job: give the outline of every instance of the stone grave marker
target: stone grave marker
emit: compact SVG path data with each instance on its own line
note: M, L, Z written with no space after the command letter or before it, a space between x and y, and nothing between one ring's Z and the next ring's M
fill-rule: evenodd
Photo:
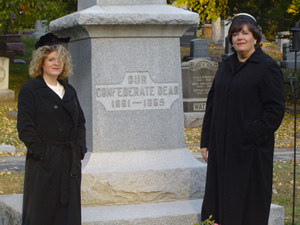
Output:
M0 57L0 102L14 101L14 91L13 91L9 89L9 58L4 57Z
M35 30L33 34L32 33L32 38L38 39L46 33L47 33L48 29L47 24L46 26L46 21L44 20L38 20L35 22L34 29Z
M190 41L194 39L197 39L197 28L198 27L194 26L190 28L183 34L183 35L180 39L180 46L183 47L190 47Z
M182 62L182 75L183 97L183 101L185 121L185 127L196 127L201 125L204 114L206 107L206 102L209 90L210 90L216 72L218 68L218 62L213 61L202 58L198 58L187 62Z
M290 43L284 43L282 44L283 48L283 61L280 61L280 67L285 68L294 69L295 67L295 52L290 52ZM297 57L297 67L299 70L300 66L300 57ZM296 53L299 55L299 52Z
M190 41L190 55L188 56L184 56L183 58L183 62L184 62L197 58L201 58L210 59L209 54L209 41L205 39L194 39Z

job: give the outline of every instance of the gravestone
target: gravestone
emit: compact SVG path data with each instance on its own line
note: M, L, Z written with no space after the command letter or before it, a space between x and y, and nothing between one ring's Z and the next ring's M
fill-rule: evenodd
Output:
M284 43L288 43L290 42L289 38L290 36L290 32L288 31L281 31L280 33L279 31L276 37L276 42L278 46L281 50L282 52L283 50L283 45Z
M198 27L194 26L190 28L183 34L183 35L180 39L180 46L183 47L190 47L190 41L194 39L197 39L197 28Z
M3 102L14 101L14 91L10 90L9 87L9 58L4 57L0 57L0 102Z
M70 78L70 82L76 89L87 120L87 138L89 151L84 162L82 186L83 224L89 221L99 221L94 224L193 224L198 222L204 189L206 166L198 161L185 146L180 53L180 38L186 30L199 22L198 14L167 5L165 0L99 0L97 1L78 1L79 11L50 22L50 30L61 36L72 36L68 46L72 55L75 75ZM109 208L110 215L102 213ZM90 215L93 210L100 216Z
M222 53L222 60L224 60L232 54L233 54L233 51L231 50L232 46L229 41L229 39L226 35L225 40L225 51L223 55Z
M32 34L32 38L38 39L46 33L47 33L48 29L47 25L45 20L38 20L35 22L34 29L34 33Z
M0 36L0 56L10 58L8 59L13 60L15 56L21 56L25 55L25 46L21 41L21 35L17 34L5 34Z
M185 127L196 127L201 126L206 107L206 102L209 90L210 90L216 72L218 68L218 62L213 61L202 58L198 58L187 62L182 62L182 76L183 96L183 100L185 123Z
M295 67L295 61L296 55L295 57L295 52L291 52L290 49L290 43L283 43L283 59L284 60L280 61L280 67L285 68L294 69ZM299 70L300 66L300 57L297 57L297 67ZM299 55L299 52L296 53Z
M221 26L220 29L220 37L218 41L215 45L216 46L220 46L225 47L226 43L225 39L228 33L230 22L229 24L228 20L221 20L220 25Z
M210 59L209 54L209 41L205 39L194 39L190 41L190 55L188 56L184 56L183 58L183 62L184 62L197 58L203 58Z
M203 38L209 40L211 40L212 32L212 25L210 24L204 24L203 27Z

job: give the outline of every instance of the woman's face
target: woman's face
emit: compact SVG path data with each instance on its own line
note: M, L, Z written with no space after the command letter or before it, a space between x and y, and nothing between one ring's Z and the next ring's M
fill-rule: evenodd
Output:
M246 24L244 26L241 31L232 34L232 43L235 50L239 55L250 56L255 50L255 45L257 40L255 39L253 35Z
M63 63L59 58L59 56L57 52L55 51L50 53L49 53L47 57L45 58L42 66L43 70L43 76L53 76L57 77L62 73L64 65L64 61Z

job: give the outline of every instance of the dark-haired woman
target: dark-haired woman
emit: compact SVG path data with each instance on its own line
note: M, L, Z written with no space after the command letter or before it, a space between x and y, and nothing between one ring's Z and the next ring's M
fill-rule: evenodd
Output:
M49 33L42 37L38 42L30 64L29 73L34 79L23 85L18 96L18 119L17 126L20 140L24 142L27 148L24 187L22 225L81 225L81 201L80 196L81 174L81 160L86 152L85 131L85 119L77 97L75 89L69 84L63 81L62 79L71 75L72 71L71 58L67 49L60 44L64 39L59 38L53 34Z
M272 190L272 178L274 143L274 133L279 127L283 117L285 104L282 73L276 62L263 52L261 48L262 35L255 18L248 14L243 13L235 16L229 29L228 37L235 53L222 62L217 72L207 100L207 106L201 134L201 152L203 157L208 164L207 171L205 194L202 209L202 222L212 216L216 223L223 225L267 225L270 209Z

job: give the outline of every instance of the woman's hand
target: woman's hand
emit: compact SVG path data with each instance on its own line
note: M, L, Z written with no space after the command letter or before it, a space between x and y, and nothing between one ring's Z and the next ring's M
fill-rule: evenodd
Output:
M202 156L202 157L207 164L208 159L207 152L208 154L208 149L209 148L205 147L200 149Z

